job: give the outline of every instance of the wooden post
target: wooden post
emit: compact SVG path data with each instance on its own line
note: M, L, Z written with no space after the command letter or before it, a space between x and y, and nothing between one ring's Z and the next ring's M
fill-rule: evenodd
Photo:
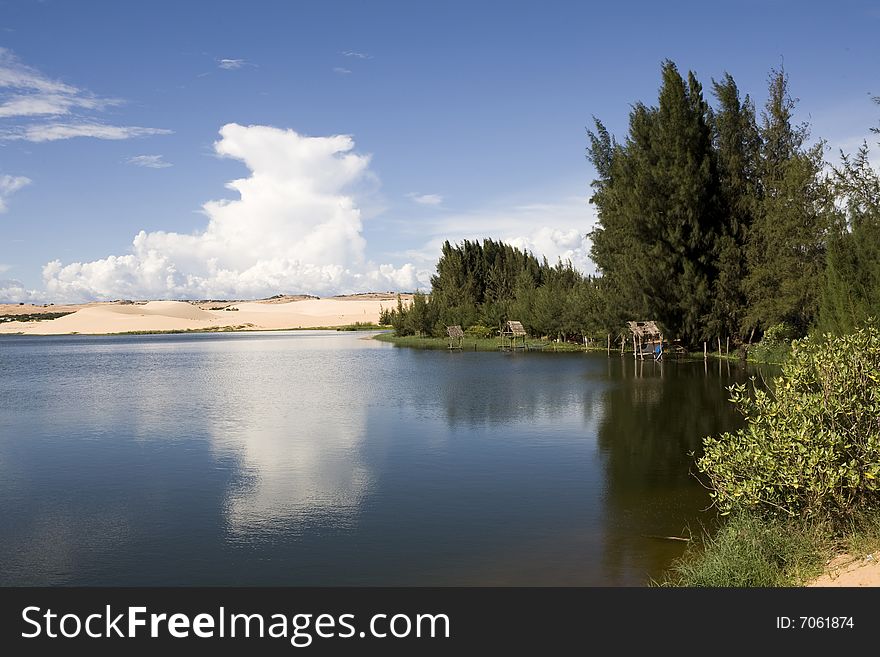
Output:
M718 345L718 355L720 359L722 355L721 344L720 336L719 335L717 339Z
M607 339L607 354L610 358L611 340L611 336L612 335L608 334Z
M636 337L634 333L632 337L633 343L633 349L634 359L637 358L636 343Z
M620 351L621 357L624 353L625 341L625 337L622 333L620 337L621 342L621 346Z
M726 339L726 356L729 357L729 344L730 340L728 335Z
M704 343L704 361L707 360L707 344L705 340Z

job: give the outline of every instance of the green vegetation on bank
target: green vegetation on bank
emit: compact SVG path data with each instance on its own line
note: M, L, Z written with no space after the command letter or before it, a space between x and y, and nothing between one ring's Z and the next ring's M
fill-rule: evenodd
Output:
M0 314L0 323L7 322L29 322L53 320L73 313L71 312L30 313L26 314Z
M747 419L745 429L704 440L704 454L696 464L706 475L716 504L722 513L743 510L768 515L780 515L848 520L855 513L880 511L880 330L871 327L840 337L829 335L795 341L790 356L768 390L755 386L736 385L731 388L733 402Z
M717 534L703 534L673 568L666 583L689 586L770 586L799 585L815 574L835 551L863 553L880 547L880 379L880 330L870 325L842 337L830 334L794 341L789 358L768 389L738 385L731 388L732 400L746 416L746 426L738 431L704 439L704 455L696 461L723 519Z
M375 335L374 339L401 347L435 350L449 350L449 338L444 338L425 336L399 336L388 332ZM581 352L585 350L584 345L569 343L559 343L549 340L542 340L532 339L527 342L527 349L533 351L564 352ZM462 340L461 347L462 351L498 351L501 344L498 337L479 337L467 336Z
M334 330L339 331L364 331L383 330L388 327L369 322L355 322L355 323L343 326L333 327ZM329 330L329 326L324 330ZM315 328L310 330L316 330Z
M715 587L765 587L798 586L821 573L823 565L839 546L831 539L827 528L820 523L798 523L777 519L765 519L749 514L733 515L713 531L705 531L694 537L685 555L674 564L660 584L668 586Z
M750 513L737 513L726 517L723 522L694 536L683 556L675 562L658 584L664 586L711 587L774 587L801 586L823 573L825 565L835 557L845 553L856 559L880 550L880 514L862 514L845 523L830 523L824 518L800 519L761 516Z

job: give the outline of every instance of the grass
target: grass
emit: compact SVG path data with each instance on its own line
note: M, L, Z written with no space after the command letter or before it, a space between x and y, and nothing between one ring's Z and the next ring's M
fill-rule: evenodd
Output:
M387 327L368 322L355 322L355 323L343 326L333 327L338 331L370 331L387 329Z
M373 339L394 344L400 347L423 349L448 350L449 346L449 339L445 337L397 336L393 332L377 334ZM549 340L529 339L525 342L530 350L565 352L582 352L586 349L582 344L566 343L557 343ZM498 351L500 344L499 337L485 338L477 338L465 336L461 344L464 351ZM601 351L605 351L604 347Z
M731 515L713 532L705 530L693 538L684 555L671 567L663 581L655 583L662 586L699 587L777 587L800 586L822 573L825 564L838 554L864 555L880 548L880 512L860 517L844 524L824 518L810 521L768 518L750 514Z

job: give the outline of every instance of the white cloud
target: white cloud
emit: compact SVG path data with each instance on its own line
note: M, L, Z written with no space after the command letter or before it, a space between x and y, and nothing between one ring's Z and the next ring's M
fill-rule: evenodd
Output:
M0 303L14 303L27 302L36 303L41 301L43 296L39 291L26 289L20 281L7 279L8 280L0 280Z
M91 136L106 139L120 139L147 134L163 134L167 132L149 128L101 125L91 117L93 113L122 103L120 99L99 97L89 91L48 77L36 69L21 62L10 50L0 47L0 118L6 125L0 124L0 139L13 140L45 141L68 138L72 136ZM21 123L20 121L30 121L38 117L57 122L52 123ZM59 117L66 117L63 124L56 121Z
M429 235L429 239L421 249L406 251L405 256L416 264L422 272L434 265L439 257L444 240L455 243L465 239L480 240L487 238L503 241L524 250L528 250L540 258L546 256L551 265L560 259L571 261L572 265L585 274L596 274L596 268L589 256L591 243L587 235L596 223L595 209L581 196L564 196L550 201L510 204L501 203L468 213L446 214L418 225L420 233ZM423 273L420 277L424 285L427 281Z
M135 298L255 298L283 292L307 292L321 295L372 290L411 289L417 284L416 269L409 264L398 267L367 262L360 210L352 194L359 184L369 182L369 156L354 153L354 142L349 136L311 137L273 127L226 124L220 131L221 138L213 145L218 155L242 161L250 172L248 176L228 182L226 187L240 194L237 200L209 201L202 206L209 222L203 231L192 234L141 231L134 238L131 253L90 262L65 264L56 260L45 265L43 272L47 292L56 300Z
M28 177L20 176L0 175L0 213L6 212L7 208L6 201L14 193L32 182Z
M0 47L0 88L10 88L30 90L46 93L70 95L74 96L80 93L78 89L59 81L51 80L35 69L25 65L8 49Z
M443 196L436 194L426 194L410 193L406 196L418 204L425 205L434 206L442 204L443 200Z
M359 59L372 59L372 56L366 53L348 50L349 51L341 51L340 54L347 57L351 57Z
M4 273L12 269L12 265L0 263L0 274Z
M61 140L79 137L89 137L107 140L119 140L147 136L172 134L172 130L132 126L119 126L96 123L53 123L51 124L33 124L0 131L0 139L11 140L24 140L32 142L41 142Z
M243 59L235 59L226 58L218 60L218 67L225 70L235 70L240 69L245 66L250 64Z
M346 68L342 67L333 67L333 72L344 75L350 74L353 72L352 71Z
M126 163L141 167L156 169L167 168L173 166L172 164L164 160L162 155L137 155L126 160Z
M68 114L75 108L94 109L101 109L109 105L119 104L118 99L106 99L100 98L89 92L56 80L50 79L34 68L25 65L8 49L0 47L0 91L3 95L0 105L0 118L35 116L56 116Z
M75 97L56 94L19 94L10 96L0 107L0 118L47 115L54 116L69 114L73 108L100 109L112 104L119 104L119 101L108 99L99 99L88 96Z

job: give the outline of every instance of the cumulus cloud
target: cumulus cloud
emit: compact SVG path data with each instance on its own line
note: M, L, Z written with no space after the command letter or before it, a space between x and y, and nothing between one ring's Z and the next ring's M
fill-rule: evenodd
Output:
M170 131L149 128L103 125L94 120L93 114L108 107L122 104L121 99L100 97L89 91L48 77L38 70L23 63L10 50L0 47L0 118L6 125L0 124L0 139L8 140L49 141L80 136L86 136L107 139L122 139L150 134L165 134ZM33 120L47 120L51 123L32 123Z
M343 75L347 75L352 73L352 71L346 68L342 67L334 67L333 72Z
M156 169L167 168L173 166L172 164L164 160L162 155L137 155L127 159L125 163L141 167Z
M6 212L8 208L6 204L8 198L17 191L32 182L29 178L22 176L0 175L0 213Z
M361 214L352 191L369 180L369 156L354 152L354 142L350 136L310 137L268 126L244 126L232 123L223 126L214 148L218 156L240 160L250 173L225 185L238 194L238 199L209 201L202 206L208 222L204 230L193 234L141 231L135 236L130 253L85 263L52 261L42 269L47 291L54 298L66 300L132 298L255 298L283 292L307 292L321 295L383 289L411 289L417 285L417 272L411 264L395 267L366 260Z
M425 205L434 206L442 204L443 200L443 196L436 194L426 194L410 193L406 196L418 204Z
M27 289L20 281L12 279L4 280L0 278L0 303L17 303L22 302L37 303L42 300L42 293L36 290Z
M366 53L359 52L355 51L348 50L346 51L341 51L340 54L347 57L351 57L359 59L372 59L372 56Z

